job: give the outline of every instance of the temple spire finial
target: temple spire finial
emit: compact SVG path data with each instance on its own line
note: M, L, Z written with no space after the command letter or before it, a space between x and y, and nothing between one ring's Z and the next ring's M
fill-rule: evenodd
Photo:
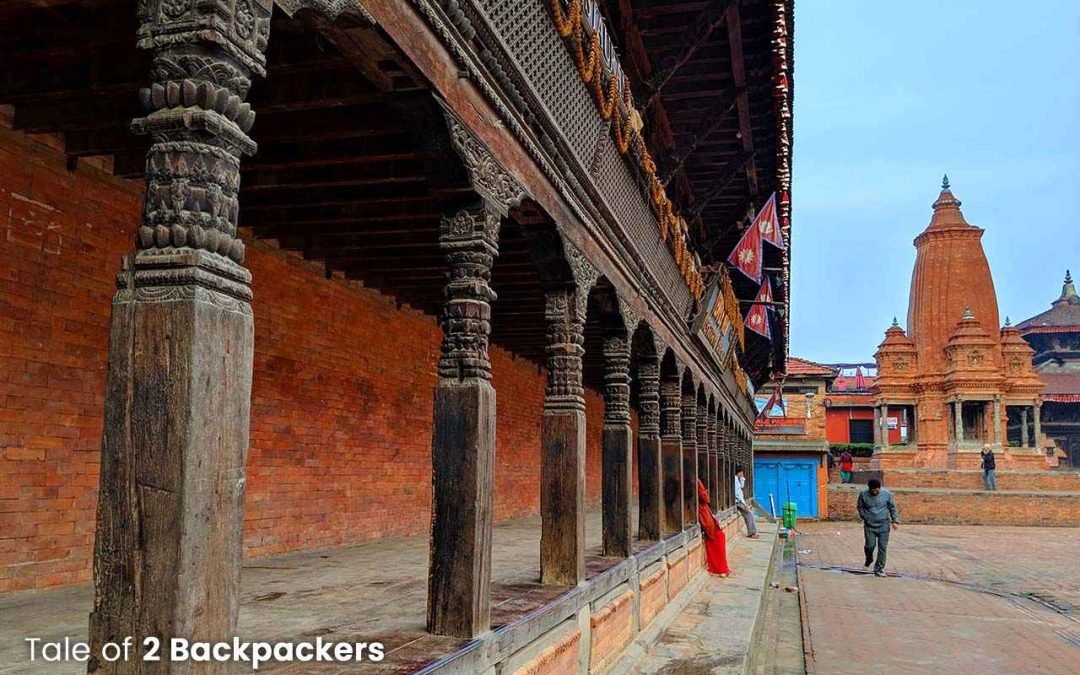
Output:
M898 320L896 316L894 316L892 322L892 327L899 327L899 325Z
M1073 281L1071 277L1071 271L1067 269L1066 272L1064 283L1067 284L1072 283Z
M949 180L947 174L943 174L942 185L942 190L947 190L951 187L950 186Z
M1006 316L1005 321L1005 327L1011 327L1011 321L1009 317L1010 316Z
M975 319L975 316L970 306L967 306L964 311L962 318L964 320L968 320Z

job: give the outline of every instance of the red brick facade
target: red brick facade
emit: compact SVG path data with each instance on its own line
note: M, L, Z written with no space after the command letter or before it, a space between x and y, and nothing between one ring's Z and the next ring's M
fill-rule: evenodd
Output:
M377 293L339 280L326 280L318 269L269 245L248 241L255 300L255 351L245 533L248 556L349 544L381 537L426 532L430 521L432 400L440 332L434 319ZM99 464L109 313L120 256L132 251L143 185L117 180L91 167L68 172L61 154L0 127L0 592L86 582L90 577ZM539 435L545 380L541 368L493 347L494 385L505 394L498 399L495 518L504 519L538 512ZM603 398L588 390L587 503L599 505Z

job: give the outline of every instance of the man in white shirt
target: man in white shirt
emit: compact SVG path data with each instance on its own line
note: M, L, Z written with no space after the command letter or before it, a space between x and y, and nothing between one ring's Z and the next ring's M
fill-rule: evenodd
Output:
M757 531L755 519L752 507L748 504L744 496L743 489L745 485L745 476L742 467L736 467L734 482L734 491L736 506L740 512L745 522L747 531L747 536L751 538L759 538Z

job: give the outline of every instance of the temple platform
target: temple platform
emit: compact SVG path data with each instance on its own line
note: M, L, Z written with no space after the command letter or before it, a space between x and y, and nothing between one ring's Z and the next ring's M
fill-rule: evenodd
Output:
M429 635L425 630L428 536L383 540L362 545L249 559L244 563L238 634L242 640L275 642L323 640L384 643L387 657L380 663L348 664L347 670L384 673L435 672L444 668L458 672L481 672L500 663L505 673L536 666L535 672L559 672L582 659L589 670L601 670L613 663L646 627L658 636L660 624L684 606L702 582L700 538L696 526L660 542L635 542L634 555L625 559L600 556L601 512L589 512L586 525L588 581L573 589L539 585L539 517L500 522L494 527L492 631L474 641ZM94 591L89 584L67 588L0 595L0 674L42 672L42 664L29 664L26 638L85 640ZM267 663L259 669L285 673L342 672L342 665L284 664ZM48 673L86 673L86 663L48 664ZM720 520L733 534L740 520L731 509Z
M901 487L893 484L892 477L899 472L886 471L882 482L893 494L903 523L947 525L995 525L1073 527L1080 526L1080 490L1060 491L1033 488L1030 483L1026 489L1005 489L1006 485L1018 488L1025 475L1011 476L1007 473L997 472L999 490L993 492L970 488L962 489L947 487ZM858 492L866 487L863 483L829 485L829 520L858 520L855 506ZM970 481L970 472L940 472L946 474L960 474L954 480Z

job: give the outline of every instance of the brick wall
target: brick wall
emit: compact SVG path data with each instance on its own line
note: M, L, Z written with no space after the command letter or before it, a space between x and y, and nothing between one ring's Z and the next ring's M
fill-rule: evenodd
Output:
M941 524L1040 526L1080 527L1080 493L994 492L944 490L921 490L898 488L892 489L902 523ZM830 520L858 520L855 505L858 490L862 487L830 486Z
M392 299L339 280L326 280L319 270L266 244L249 241L248 265L254 275L255 353L245 543L249 555L356 543L383 536L425 533L429 523L431 414L440 329L432 318L414 310L397 308ZM0 127L0 592L62 585L89 580L97 490L109 313L120 256L131 251L140 205L141 185L120 181L90 167L67 172L61 153ZM544 386L544 373L533 364L493 348L494 383L499 395L495 501L497 520L538 512L539 428ZM599 505L602 398L591 390L587 396L588 439L587 502Z
M934 470L885 470L882 483L891 488L895 487L979 490L983 490L982 471ZM995 474L998 490L1013 490L1035 492L1080 492L1080 472L1071 471L1051 472L1026 472L997 470Z

